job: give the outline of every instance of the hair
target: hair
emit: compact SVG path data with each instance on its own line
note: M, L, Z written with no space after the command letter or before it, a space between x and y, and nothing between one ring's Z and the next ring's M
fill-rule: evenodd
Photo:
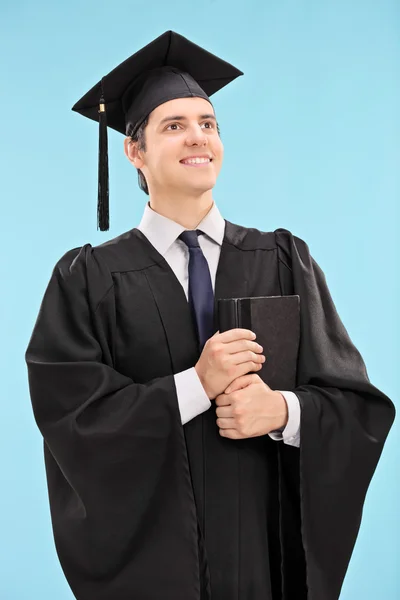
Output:
M133 136L130 136L130 141L136 143L137 143L137 148L139 151L146 152L145 130L148 124L149 115L141 124ZM140 169L138 169L138 184L140 189L149 195L148 186L144 175Z
M130 136L130 142L133 142L137 144L137 148L139 151L146 152L145 130L148 124L149 120L149 115L141 124L137 130L134 135ZM138 169L138 184L140 189L149 195L149 191L146 179L144 175L140 169ZM220 128L217 122L217 133L221 138L220 132Z

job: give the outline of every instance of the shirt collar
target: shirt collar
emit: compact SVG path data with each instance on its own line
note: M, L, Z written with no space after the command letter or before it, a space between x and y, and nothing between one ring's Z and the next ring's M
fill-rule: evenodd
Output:
M178 237L185 229L182 225L156 212L146 203L143 215L140 223L137 228L144 234L159 253L163 256ZM225 230L225 222L214 202L210 210L197 227L215 242L222 246Z

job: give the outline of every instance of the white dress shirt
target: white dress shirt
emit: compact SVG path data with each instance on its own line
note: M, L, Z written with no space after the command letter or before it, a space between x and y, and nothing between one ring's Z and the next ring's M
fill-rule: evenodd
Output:
M182 225L154 211L147 202L140 224L138 228L168 263L182 286L188 299L188 274L189 250L186 244L177 237L186 229ZM202 385L194 367L174 375L182 424L186 423L211 407L211 403ZM208 213L197 227L203 231L205 235L199 236L199 244L208 263L212 282L213 290L215 290L215 280L225 229L225 222L215 203ZM288 391L281 391L286 401L288 408L288 421L285 428L268 434L272 439L299 447L300 443L300 407L299 400L295 393Z

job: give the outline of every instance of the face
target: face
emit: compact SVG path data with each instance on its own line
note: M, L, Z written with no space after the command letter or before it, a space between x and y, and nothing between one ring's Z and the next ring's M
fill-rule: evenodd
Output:
M213 108L207 100L200 98L184 98L169 101L159 106L150 114L148 124L145 131L146 152L138 152L136 148L130 147L127 153L129 158L137 168L142 170L151 192L195 194L201 194L213 188L222 165L223 153L223 146L217 131L217 123Z

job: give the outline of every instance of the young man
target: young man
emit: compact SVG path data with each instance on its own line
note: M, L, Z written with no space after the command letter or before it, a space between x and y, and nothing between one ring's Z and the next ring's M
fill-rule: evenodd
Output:
M369 382L364 363L338 316L323 275L304 241L284 229L265 232L232 224L221 217L211 194L222 164L223 148L210 95L242 73L173 32L166 33L111 72L73 108L100 123L99 223L102 230L108 227L108 194L105 123L126 134L125 153L140 175L140 185L150 196L140 225L95 248L88 244L68 252L56 263L26 354L34 414L43 436L53 528L59 559L77 600L302 600L337 600L358 531L365 495L395 415L392 401ZM263 351L250 330L217 331L216 303L219 298L292 295L300 295L301 335L295 390L273 390L258 377L264 361Z

